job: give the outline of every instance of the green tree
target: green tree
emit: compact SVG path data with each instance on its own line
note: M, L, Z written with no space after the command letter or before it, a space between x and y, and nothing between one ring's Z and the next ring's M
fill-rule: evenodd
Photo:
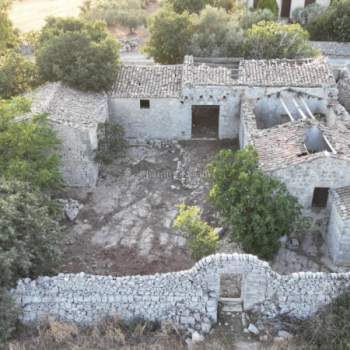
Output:
M0 101L0 163L1 175L8 179L16 179L31 183L33 186L48 190L56 188L61 184L61 175L59 169L59 158L56 151L59 142L54 132L48 124L47 119L45 115L40 115L34 116L25 120L17 119L30 111L30 102L23 98L13 98L13 99Z
M0 98L9 98L13 96L21 94L38 85L39 83L39 77L38 70L36 64L32 62L13 50L7 50L5 54L0 58Z
M146 13L143 7L143 0L93 0L95 1L87 0L84 4L81 10L81 14L84 19L93 20L104 20L109 26L116 25L121 25L129 28L130 33L133 33L136 28L146 23Z
M15 32L11 22L8 16L8 12L10 7L12 3L12 0L0 0L0 57L5 49L12 48L17 46L19 42L17 33Z
M242 49L244 41L244 31L239 27L237 22L222 8L215 8L208 5L196 18L194 26L194 32L189 50L194 56L205 57L239 57L243 54Z
M259 0L258 3L257 8L260 9L266 9L270 10L277 18L279 10L276 0Z
M242 28L246 30L247 29L251 28L254 24L256 24L262 21L269 21L269 22L277 20L277 16L270 11L272 10L266 9L256 9L254 10L249 10L245 11L239 20L239 23Z
M307 29L309 32L312 40L336 41L345 42L350 41L350 0L336 0L331 2L331 5L322 14L317 16L312 22L307 25Z
M150 38L145 48L145 52L152 57L153 57L156 62L164 64L170 64L181 63L188 50L190 44L193 31L193 27L190 15L186 12L178 14L167 7L164 7L157 12L151 19L149 25Z
M267 176L259 169L257 152L251 146L236 152L225 150L221 151L214 162L209 167L209 176L212 186L209 196L227 224L232 228L232 238L240 243L245 251L270 260L280 247L279 238L284 235L292 232L301 222L301 208L296 199L288 193L286 186L277 179Z
M266 22L264 21L252 26L252 28L248 29L246 34L245 57L254 59L295 58L311 57L316 55L318 52L311 47L308 41L309 37L307 31L305 30L298 24L287 25L275 22Z
M167 3L172 6L175 12L180 13L180 14L186 11L190 13L199 13L208 5L218 8L222 8L228 11L232 10L236 4L236 0L167 0Z
M8 291L8 289L0 287L0 316L1 314L0 321L0 349L3 349L6 341L11 337L13 332L15 331L19 312L18 308L17 308L13 299Z
M193 259L197 261L204 257L215 253L217 249L218 245L219 238L217 234L213 228L205 222L201 220L201 211L199 207L193 206L187 206L183 204L178 206L179 210L179 214L176 219L174 223L174 228L178 230L183 231L186 235Z
M107 34L105 25L101 23L86 23L82 21L74 19L60 19L50 18L43 29L39 41L39 46L36 52L36 57L41 77L45 80L52 81L61 81L71 86L82 90L101 91L105 91L110 90L115 80L119 65L119 45L116 40Z

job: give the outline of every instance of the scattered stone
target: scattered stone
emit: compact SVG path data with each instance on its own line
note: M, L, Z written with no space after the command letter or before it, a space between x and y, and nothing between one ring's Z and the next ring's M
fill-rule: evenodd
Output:
M203 336L197 332L193 332L195 333L192 333L192 343L194 344L199 343L204 341L204 336Z
M294 336L293 335L286 331L282 330L279 330L277 336L278 334L278 337L285 339L290 339Z
M66 201L65 200L64 209L64 213L68 220L70 221L74 221L77 217L79 213L80 207L78 200L70 199Z
M288 237L289 236L285 235L279 238L279 243L280 241L281 246L285 247L288 241Z
M258 329L254 324L250 323L248 327L248 331L253 334L258 335L260 333Z
M260 341L263 342L267 342L268 340L268 336L266 335L261 335L259 338Z
M292 238L288 243L288 248L293 250L297 250L298 249L300 244L299 243L298 239L294 238Z

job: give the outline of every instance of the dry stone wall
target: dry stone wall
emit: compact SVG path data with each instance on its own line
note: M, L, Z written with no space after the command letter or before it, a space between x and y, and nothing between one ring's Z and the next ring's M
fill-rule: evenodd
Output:
M285 314L298 318L306 318L340 294L348 289L350 284L350 273L337 274L315 273L298 273L282 276L272 271L269 265L253 256L242 254L219 254L202 259L191 269L186 271L148 276L116 277L87 275L83 273L77 274L61 274L55 277L42 277L33 281L29 279L21 280L13 293L17 303L23 310L22 322L38 322L49 316L56 319L86 325L94 324L107 317L117 316L126 320L141 319L157 321L170 321L182 327L206 333L217 320L217 312L220 295L220 274L242 274L241 298L244 310L255 310L269 317Z

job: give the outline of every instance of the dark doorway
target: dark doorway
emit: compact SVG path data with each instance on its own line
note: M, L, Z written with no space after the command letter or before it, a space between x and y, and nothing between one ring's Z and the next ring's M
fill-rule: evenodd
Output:
M195 105L197 106L192 106L192 138L201 138L205 139L212 138L218 139L219 122L220 106L201 106Z
M258 0L254 0L254 4L253 5L254 9L256 9L258 5Z
M282 0L282 6L281 13L281 17L288 18L290 17L291 1L292 0Z
M312 202L312 207L317 208L325 208L327 205L329 192L329 188L321 187L316 187L314 190L314 192Z

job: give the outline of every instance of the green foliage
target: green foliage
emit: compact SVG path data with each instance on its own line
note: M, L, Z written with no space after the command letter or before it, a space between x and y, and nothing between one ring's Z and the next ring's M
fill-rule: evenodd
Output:
M156 62L166 64L171 64L182 63L190 44L193 31L193 25L190 15L186 12L179 14L175 12L168 7L164 7L159 10L150 20L149 26L150 38L145 48L145 52L155 59Z
M258 59L287 58L299 58L315 56L317 52L310 45L308 41L309 37L307 31L305 30L298 24L287 25L275 22L264 22L264 21L252 26L247 32L246 38L245 57L249 58Z
M108 122L98 124L98 140L99 138L98 146L98 150L96 156L96 160L107 164L117 157L123 154L127 145L125 138L124 130L119 124Z
M296 199L289 194L285 185L276 179L266 175L259 169L257 152L252 147L248 147L235 153L229 149L221 151L214 162L209 167L209 178L212 184L210 198L221 214L226 223L231 226L233 231L232 238L240 242L245 251L266 259L272 258L279 248L280 244L278 239L282 236L292 232L301 221L301 208Z
M279 11L279 9L276 0L259 0L258 3L257 8L260 9L267 9L271 11L277 18Z
M300 345L297 349L306 350L327 350L334 349L345 350L350 348L350 297L349 292L337 298L334 302L319 311L316 315L309 319L301 322L298 326L296 332Z
M6 289L0 287L0 316L1 314L0 321L0 349L3 349L1 344L5 344L5 343L10 337L16 328L17 319L19 312L15 305L14 301Z
M12 0L0 0L0 57L5 49L17 47L19 43L18 36L14 29L10 20L8 16L8 12L10 7L12 3Z
M307 26L308 25L315 20L325 12L326 8L316 3L314 3L304 7L299 7L294 10L292 14L293 21L303 26Z
M277 19L276 15L271 12L271 10L267 9L257 9L255 10L251 10L245 11L243 15L240 19L239 22L241 27L246 30L247 29L251 28L253 25L258 23L262 21L270 21L268 22L274 21Z
M220 8L220 9L209 6L207 6L195 20L194 32L189 50L189 52L195 56L203 57L240 57L242 54L242 48L244 40L244 33L238 26L237 22L233 20L232 16L227 13L224 9Z
M70 86L85 90L97 91L108 90L112 87L118 70L119 50L119 44L112 37L107 34L105 25L101 23L87 23L83 21L75 19L67 19L49 18L41 33L39 40L39 47L36 53L36 57L39 68L39 72L44 80L53 81L62 81Z
M180 14L186 11L190 13L200 13L207 5L212 6L218 8L222 8L228 11L232 10L236 4L236 0L167 0L167 3L173 8L175 12L180 13Z
M43 189L50 189L57 188L61 182L61 177L59 169L59 158L55 152L59 143L54 131L50 128L45 115L38 115L25 121L20 122L17 118L30 111L30 101L23 98L13 98L13 99L0 101L0 163L1 175L10 180L15 179L31 183L34 187L39 187Z
M336 0L330 3L332 4L326 10L307 26L307 29L309 32L312 40L335 41L346 42L350 41L350 0Z
M178 206L179 210L179 214L176 219L174 225L175 229L183 231L186 235L193 259L197 261L204 257L209 255L214 254L217 249L219 238L217 234L211 226L201 220L201 211L199 207L193 206L187 206L183 204Z
M37 66L32 62L24 57L20 54L13 50L7 50L5 54L0 58L0 98L9 98L13 96L21 94L25 92L33 87L37 86L39 82L39 78Z
M131 33L138 27L146 23L146 14L143 5L144 5L142 0L88 0L84 2L81 13L82 17L89 20L104 20L109 26L114 25L120 25L128 27Z

